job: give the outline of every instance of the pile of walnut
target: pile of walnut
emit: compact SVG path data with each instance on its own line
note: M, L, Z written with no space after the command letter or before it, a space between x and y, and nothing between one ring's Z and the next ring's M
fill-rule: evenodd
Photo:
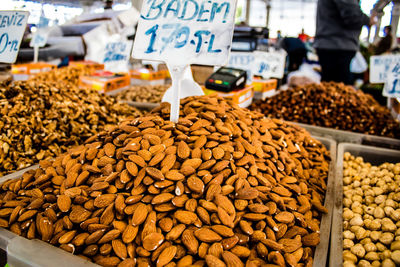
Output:
M58 83L62 82L67 84L78 85L80 76L89 75L95 71L95 67L91 65L87 65L83 66L70 66L59 68L46 72L40 73L35 75L28 80L32 81L44 83L53 82Z
M81 90L66 85L29 82L17 82L13 84L0 84L0 177L11 172L31 166L46 158L58 156L69 148L82 143L88 138L100 131L104 130L107 125L114 125L127 118L136 118L142 114L136 109L116 102L114 98L104 96L93 90Z
M39 170L26 172L21 178L4 182L0 187L0 226L31 239L38 238L103 266L188 266L192 264L199 266L259 266L267 263L280 266L312 266L314 250L320 240L319 226L322 213L327 211L323 206L329 163L328 153L324 146L302 129L279 120L266 119L263 115L230 105L224 99L201 96L181 100L180 118L177 125L169 121L169 106L163 105L147 116L124 122L108 131L104 131L88 139L85 144L74 149L52 161L41 161Z
M343 256L344 262L343 267L358 266L374 266L391 267L400 266L400 163L394 164L386 163L379 166L373 166L369 163L364 163L361 157L356 158L348 153L344 154L344 164L343 183L344 187L343 204L343 218L344 222L343 231L343 245L344 249Z
M128 89L123 91L116 95L118 101L130 101L146 103L160 103L164 94L166 91L170 86L171 85L156 85L154 86L148 85L144 86L133 86Z

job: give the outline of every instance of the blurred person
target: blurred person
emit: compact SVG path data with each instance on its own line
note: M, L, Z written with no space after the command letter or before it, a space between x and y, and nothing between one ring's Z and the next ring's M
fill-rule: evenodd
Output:
M298 36L299 39L303 42L307 42L309 40L310 36L306 34L305 35L304 27L301 31L301 32Z
M359 38L361 30L364 25L370 26L376 23L376 13L372 14L371 18L362 12L359 1L357 0L318 0L317 11L317 26L314 47L316 48L322 71L322 81L329 81L342 82L346 84L352 84L352 78L350 68L351 59L352 60L359 48Z
M277 45L282 48L287 52L289 60L289 64L288 69L290 71L294 71L298 70L301 65L306 58L307 56L307 50L305 45L299 38L293 37L286 37L279 41L281 42Z
M277 33L277 41L279 41L282 37L282 35L281 30L278 30Z
M390 52L393 42L392 27L390 26L385 26L384 28L384 32L385 36L379 41L376 47L375 52L376 55L380 55L385 53Z

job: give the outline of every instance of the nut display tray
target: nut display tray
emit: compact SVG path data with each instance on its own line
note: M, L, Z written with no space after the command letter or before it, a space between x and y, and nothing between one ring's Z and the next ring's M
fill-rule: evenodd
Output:
M318 136L322 136L334 139L339 143L350 143L366 145L393 149L400 150L400 139L395 139L391 138L365 134L342 130L338 130L331 128L317 126L295 122L291 122L298 125L304 128L309 132L314 135Z
M331 228L332 216L334 204L334 193L335 175L336 157L336 153L337 145L335 140L324 137L319 137L313 136L318 140L329 150L331 159L328 176L327 188L324 205L327 209L328 213L323 215L321 220L320 229L320 242L315 251L314 258L313 266L316 267L326 266L328 255L329 244Z
M6 251L7 255L7 261L10 267L32 267L30 266L41 267L83 267L98 266L98 265L85 260L47 243L36 239L30 240L15 234L5 229L0 228L0 249ZM327 184L327 189L324 206L330 211L322 216L320 228L321 236L321 242L316 248L314 256L314 267L326 266L329 244L329 237L331 230L331 223L333 206L336 156L336 142L332 139L321 137L314 137L323 143L330 152L331 160ZM39 168L37 165L31 167L0 178L0 184L7 180L19 178L25 172L31 169Z
M379 165L386 162L392 163L396 163L400 162L400 150L395 150L359 145L357 144L343 143L338 145L338 152L336 170L335 189L334 193L335 197L333 213L332 225L330 249L330 257L329 266L331 267L342 266L343 259L342 255L343 251L343 221L342 217L343 207L343 157L345 152L349 152L354 156L359 156L363 157L364 161L372 164L373 165Z

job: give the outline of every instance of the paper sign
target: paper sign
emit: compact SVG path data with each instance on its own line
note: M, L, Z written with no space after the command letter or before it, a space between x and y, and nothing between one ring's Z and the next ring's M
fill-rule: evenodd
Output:
M253 70L254 75L258 75L267 78L277 78L281 79L284 75L285 66L286 62L286 57L287 55L285 51L281 50L281 51L266 52L260 51L254 51L253 54L256 59L256 63L254 66L254 72Z
M255 75L261 76L266 79L271 78L283 78L286 60L286 55L287 55L285 51L275 51L271 52L257 51L252 52L231 52L229 59L228 66L242 69L246 70L249 78Z
M196 64L213 65L223 65L227 62L232 40L236 4L236 0L145 0L142 7L141 14L134 44L133 55L134 58L151 60L159 60L176 65Z
M387 74L391 71L390 68L392 64L400 62L400 55L384 55L382 56L372 56L370 59L370 82L373 83L385 83L387 80Z
M382 95L386 97L395 98L400 97L400 62L396 63L392 63L390 66L389 70L386 74L387 77L383 91Z
M106 43L104 51L104 54L102 62L105 66L105 69L110 70L112 70L116 72L121 71L126 71L125 66L123 70L118 67L121 65L127 66L130 57L131 51L132 43L133 42L125 40L127 41L122 41L110 42Z
M87 46L87 53L84 60L89 60L105 64L104 65L105 70L115 72L129 72L128 64L131 52L132 42L128 41L126 37L116 32L110 32L109 30L114 23L109 22L101 25L85 34L83 37Z
M247 76L247 83L251 83L252 82L253 72L253 65L255 61L254 53L250 52L231 52L229 58L228 64L227 66L229 67L241 69L246 70Z
M49 34L49 29L45 28L47 29L38 29L34 34L30 42L30 47L43 47L46 45L48 36Z
M21 42L23 35L25 31L28 18L30 12L24 11L0 11L0 62L7 63L14 63L16 60Z

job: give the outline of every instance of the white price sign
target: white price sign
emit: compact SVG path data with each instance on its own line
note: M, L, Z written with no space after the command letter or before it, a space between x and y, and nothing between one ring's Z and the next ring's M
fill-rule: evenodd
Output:
M30 47L43 47L46 45L48 36L49 34L49 30L47 29L38 29L34 34L30 42Z
M385 83L387 80L387 74L391 71L390 69L393 63L394 64L400 62L400 55L384 55L380 56L372 56L370 59L370 82L373 83Z
M110 42L106 43L104 51L104 54L102 62L105 66L105 69L110 70L117 72L122 71L120 72L126 71L126 67L128 63L131 51L132 43L131 41L124 40L122 41ZM120 66L124 66L121 69Z
M392 63L390 66L389 73L388 71L387 76L385 84L383 91L383 96L391 98L395 98L400 97L400 62L396 63Z
M232 40L236 2L235 0L185 0L181 1L175 0L147 0L143 2L141 14L134 44L134 47L132 56L139 59L156 60L161 60L176 65L196 64L213 65L223 65L227 62Z
M248 83L251 83L252 78L254 69L253 70L253 65L255 61L255 57L253 53L251 52L231 52L229 58L228 64L227 66L234 68L236 68L246 70Z
M283 78L286 60L286 52L282 50L283 51L266 52L262 51L246 52L233 52L230 54L228 66L242 69L246 70L248 74L248 78L250 78L254 75L258 75L264 78Z
M0 11L0 62L7 63L14 63L17 57L22 38L25 31L28 18L30 12L24 11Z

